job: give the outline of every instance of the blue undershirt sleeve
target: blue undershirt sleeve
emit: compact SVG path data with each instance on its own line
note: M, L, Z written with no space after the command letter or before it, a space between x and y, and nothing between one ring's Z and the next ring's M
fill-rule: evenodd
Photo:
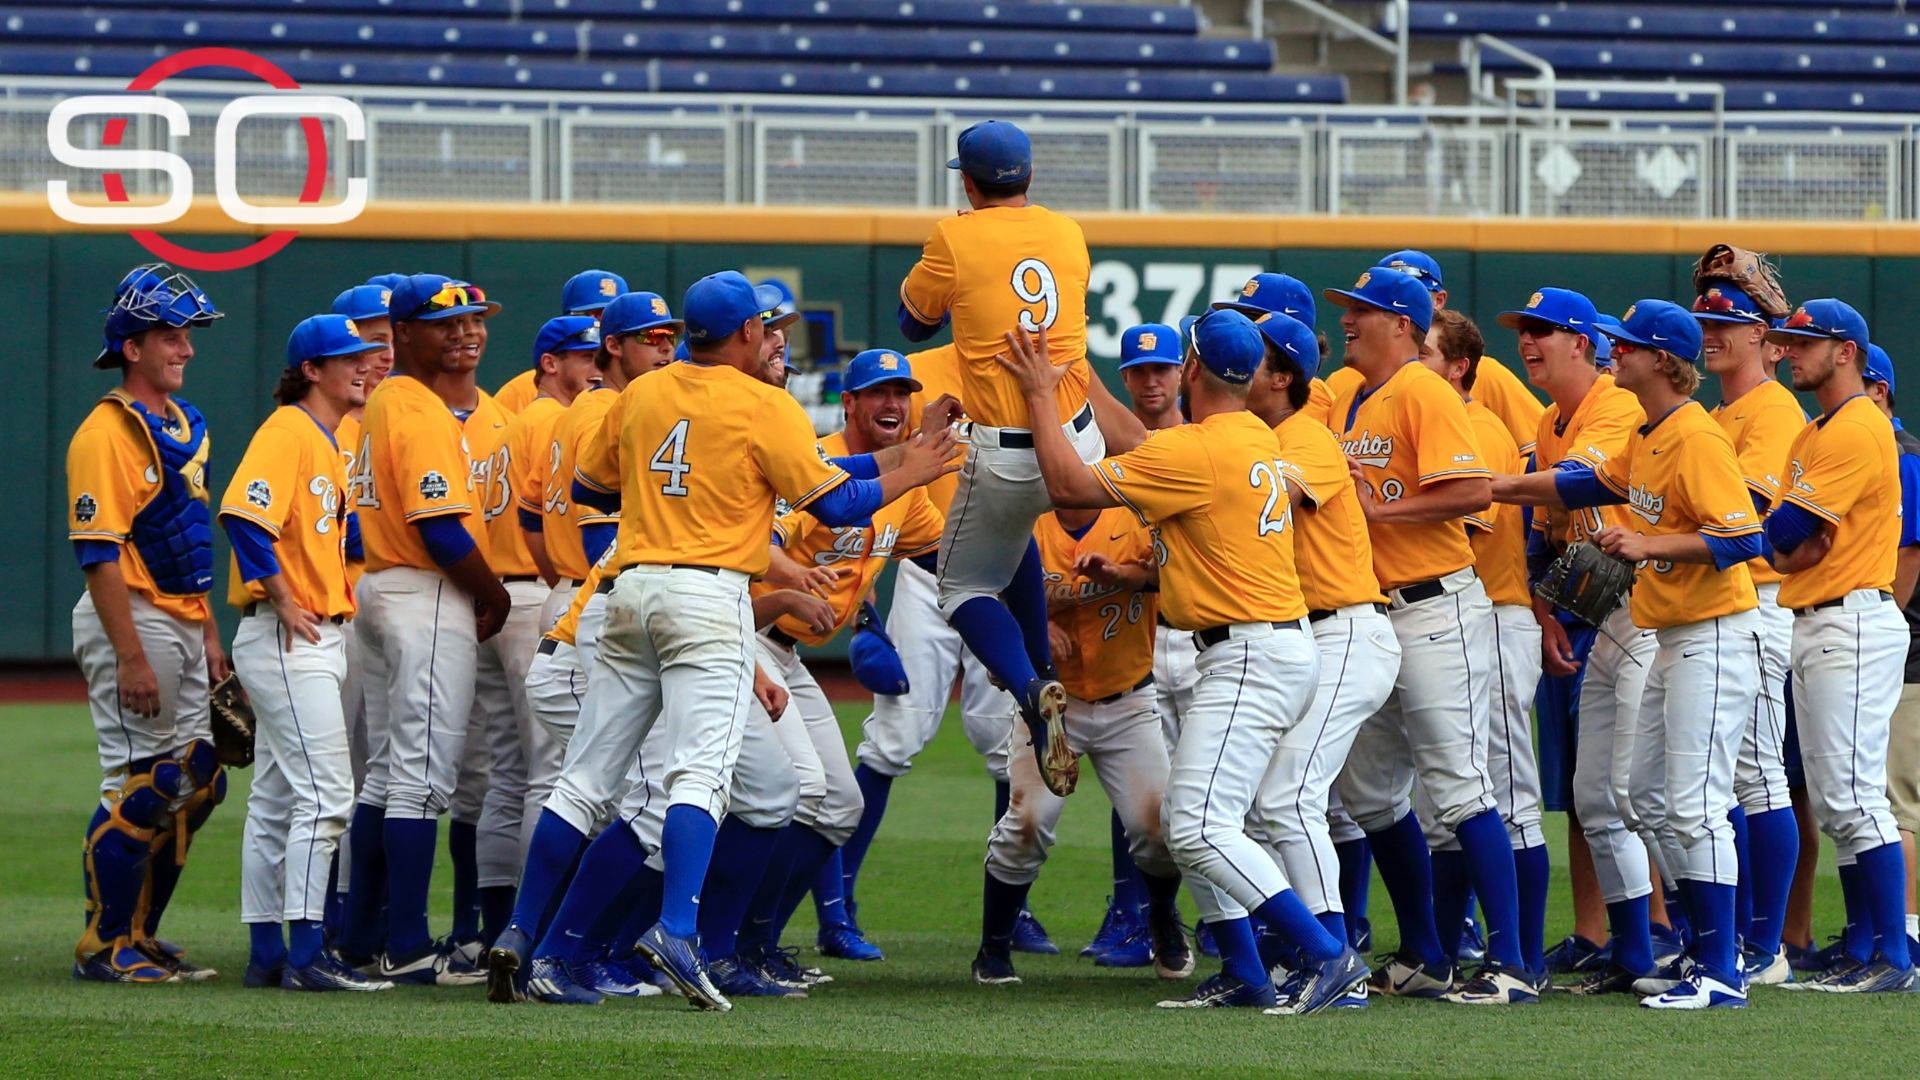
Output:
M606 551L614 542L617 536L618 526L612 522L596 522L585 524L581 527L583 547L590 564L598 564Z
M862 454L829 458L830 462L844 470L855 479L876 479L881 473L872 454Z
M929 340L942 328L948 324L951 316L944 313L939 323L929 324L919 321L902 303L897 310L897 322L903 336L910 341L918 343Z
M364 539L356 510L349 513L346 518L344 548L347 558L352 561L365 561Z
M274 538L257 523L229 516L220 519L228 537L243 581L255 581L278 574L280 570L274 551Z
M525 532L544 533L543 517L541 513L521 507L516 509L519 525Z
M1577 509L1608 505L1623 505L1627 500L1607 487L1592 469L1581 467L1567 467L1564 463L1554 472L1554 484L1562 502L1570 509Z
M444 515L423 519L413 523L420 533L430 556L437 565L445 567L458 562L475 549L475 543L457 515Z
M1776 552L1789 554L1813 536L1819 529L1821 522L1817 516L1793 503L1783 502L1776 506L1766 520L1765 530L1767 543Z
M851 478L823 494L805 508L822 523L830 527L846 526L866 521L883 505L879 480Z
M1716 569L1723 571L1762 555L1763 551L1762 533L1754 532L1735 537L1705 536L1705 541L1713 556Z
M607 513L618 513L621 508L621 498L619 492L603 492L588 486L576 478L571 485L571 496L574 501Z
M120 552L120 545L111 541L90 539L73 541L77 561L83 570L90 566L110 562L117 562Z

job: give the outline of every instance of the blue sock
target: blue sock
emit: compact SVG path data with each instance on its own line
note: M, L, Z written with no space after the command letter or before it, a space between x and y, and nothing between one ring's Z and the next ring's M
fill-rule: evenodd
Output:
M1011 884L1000 881L988 870L984 875L981 946L984 951L1003 956L1010 952L1010 941L1019 913L1025 904L1032 883Z
M1464 928L1464 922L1471 909L1471 871L1464 850L1432 850L1430 856L1433 879L1433 918L1441 951L1450 959L1457 958Z
M1253 913L1254 917L1277 930L1288 944L1296 948L1310 962L1323 962L1339 956L1346 949L1344 939L1331 936L1292 889L1284 889L1261 904Z
M700 890L705 880L719 824L703 808L686 804L669 805L663 826L662 853L665 869L661 922L668 933L681 937L696 933Z
M1018 698L1037 676L1024 642L1023 630L1004 602L995 597L977 596L963 602L948 619L967 646L1000 683Z
M1874 930L1867 877L1856 860L1855 864L1838 866L1842 888L1846 919L1842 934L1843 949L1848 957L1862 963L1870 962L1875 945Z
M517 891L513 885L502 886L484 886L477 889L481 920L481 940L485 946L490 947L511 920Z
M452 867L452 925L448 939L453 942L464 942L479 937L480 915L477 878L477 824L450 821L447 834L447 845Z
M796 831L807 827L792 821L780 831L767 861L766 871L748 906L738 937L737 951L744 955L762 948L778 946L781 904L793 873L797 842ZM833 892L837 904L842 886L840 866L831 866Z
M664 884L664 874L643 864L633 882L631 909L614 938L610 953L614 958L623 958L633 953L641 936L659 920Z
M1544 929L1550 881L1550 863L1547 847L1540 845L1515 851L1515 862L1518 897L1518 929L1520 949L1525 968L1533 973L1544 970Z
M1646 975L1652 973L1655 967L1650 933L1650 896L1641 896L1633 899L1607 903L1611 942L1612 959L1615 964L1636 975Z
M1662 881L1663 894L1669 926L1683 944L1690 946L1692 935L1692 927L1687 911L1687 896L1676 881Z
M1413 814L1408 813L1386 830L1368 834L1368 841L1394 908L1401 935L1401 952L1437 969L1450 968L1452 960L1441 949L1434 920L1432 872L1429 851L1421 827Z
M1144 902L1144 888L1139 871L1130 855L1130 845L1122 822L1117 811L1110 811L1110 839L1113 875L1113 905L1131 915L1138 917Z
M1340 863L1339 880L1340 895L1349 931L1349 943L1357 946L1363 922L1368 916L1372 870L1371 848L1367 840L1363 838L1336 844L1336 852Z
M777 941L808 892L819 888L824 877L829 873L835 848L815 830L795 824L799 831L793 838L793 867L789 874L773 930ZM816 914L820 928L852 924L843 898L839 905L825 906L816 897Z
M1752 893L1752 917L1747 928L1747 944L1771 956L1779 952L1790 889L1800 853L1800 840L1797 822L1790 806L1747 817L1753 882Z
M1892 967L1904 969L1912 966L1905 926L1905 866L1902 845L1897 841L1861 852L1856 863L1861 872L1875 941L1882 956Z
M289 951L282 934L282 925L278 922L248 923L250 943L249 964L267 969L287 964Z
M434 819L389 818L385 818L383 830L388 858L388 927L386 948L389 956L398 959L413 957L432 945L427 909L438 827Z
M1689 881L1687 890L1694 909L1692 916L1695 933L1693 952L1696 961L1724 981L1737 986L1741 980L1742 971L1734 928L1736 890L1734 886L1702 881Z
M1460 823L1455 831L1467 858L1474 893L1478 899L1485 922L1486 954L1488 960L1513 969L1524 969L1519 937L1519 904L1515 859L1505 824L1496 810L1486 810Z
M855 779L864 800L862 816L852 835L840 851L843 874L843 895L850 913L855 910L857 878L884 814L894 778L860 763L854 770Z
M309 966L315 961L324 945L324 931L322 923L316 920L295 920L288 925L289 944L287 958L288 967L301 968Z
M646 858L646 853L631 828L621 823L606 828L587 848L549 926L535 948L533 955L572 963L592 959L585 951L585 942L602 910L631 883ZM540 826L547 824L544 816Z
M345 904L345 894L339 890L340 850L337 846L330 861L324 917L324 924L329 940L339 940L344 932Z
M813 897L817 926L854 925L852 913L846 902L844 890L845 881L840 849L829 847L823 858L820 854L821 846L827 842L815 832L816 840L809 840L796 849L796 865L802 856L814 867L810 890ZM792 907L782 907L776 926L782 933L799 906L800 896L796 896Z
M1010 583L1001 593L1001 598L1019 629L1029 662L1034 672L1052 673L1045 575L1036 540L1029 536L1027 547ZM1008 683L1008 687L1024 687L1025 683Z
M1256 988L1266 985L1269 981L1267 971L1261 962L1250 918L1242 917L1236 919L1208 920L1212 935L1221 955L1223 973ZM1324 934L1315 922L1315 931Z
M350 890L347 896L341 949L358 957L370 956L381 949L384 937L381 921L381 912L386 900L386 873L384 849L384 808L357 803L349 826L352 832L350 851Z
M552 810L543 809L531 841L510 924L537 941L548 911L568 879L568 875L586 842L585 836Z
M703 948L709 958L732 957L737 950L737 937L747 909L765 874L772 851L781 834L782 828L757 828L730 813L718 828L702 894L697 920Z
M643 864L600 904L578 946L577 955L589 960L624 957L631 949L631 943L658 919L658 873L647 869ZM644 921L635 929L625 952L618 948L618 940L642 905L648 877L654 881L653 898ZM608 827L602 834L622 828L632 831L624 821L618 821ZM597 836L594 843L601 842Z
M1743 942L1749 937L1749 928L1753 915L1753 858L1750 843L1750 828L1744 809L1736 803L1729 813L1729 821L1734 834L1738 871L1738 881L1735 894L1734 927Z
M1327 933L1343 944L1349 944L1347 924L1344 913L1336 911L1327 911L1315 915L1316 919Z

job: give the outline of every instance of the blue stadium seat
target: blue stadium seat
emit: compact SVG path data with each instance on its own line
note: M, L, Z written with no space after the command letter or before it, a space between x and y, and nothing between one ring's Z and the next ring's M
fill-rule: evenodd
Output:
M1776 43L1636 41L1632 42L1596 42L1579 39L1537 38L1525 40L1522 47L1551 64L1562 75L1623 75L1680 78L1734 78L1770 75L1783 78L1860 80L1909 78L1920 72L1920 48L1890 48L1843 45L1784 46ZM1525 65L1490 52L1481 59L1484 68L1525 70Z
M1409 27L1413 33L1455 35L1488 33L1518 41L1537 36L1618 38L1624 40L1672 40L1676 39L1773 41L1800 43L1920 43L1920 18L1886 12L1817 12L1701 4L1586 4L1562 8L1487 0L1464 0L1460 2L1418 2L1411 7Z

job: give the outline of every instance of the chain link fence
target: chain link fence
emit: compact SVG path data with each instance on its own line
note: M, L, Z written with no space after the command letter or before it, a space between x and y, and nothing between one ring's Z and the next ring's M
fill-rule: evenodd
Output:
M561 201L676 203L729 203L739 201L737 144L726 121L718 119L635 118L597 116L561 118Z
M1223 126L1152 124L1139 128L1141 208L1149 211L1296 214L1314 209L1313 128L1297 124L1289 127L1241 125Z
M1702 135L1597 130L1576 132L1526 132L1521 135L1521 169L1518 212L1521 216L1566 217L1700 218L1711 215L1714 166L1709 137Z
M1728 216L1739 218L1883 220L1896 214L1901 158L1901 141L1891 136L1858 136L1830 134L1816 137L1732 136L1727 139Z
M1363 129L1331 128L1328 133L1328 210L1340 214L1483 216L1502 212L1504 136L1497 132L1418 125Z

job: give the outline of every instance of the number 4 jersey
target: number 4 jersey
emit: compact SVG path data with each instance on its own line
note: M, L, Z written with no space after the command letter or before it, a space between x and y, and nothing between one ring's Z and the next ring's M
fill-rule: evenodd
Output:
M1074 646L1070 652L1054 656L1060 679L1070 694L1083 701L1098 701L1134 688L1151 672L1155 643L1156 594L1100 584L1073 569L1078 557L1097 553L1118 564L1137 563L1155 557L1151 531L1125 508L1106 508L1078 538L1065 531L1054 513L1043 514L1034 529L1045 577L1050 619L1068 635Z
M431 517L458 515L481 553L487 552L487 535L472 479L473 469L461 421L438 395L414 378L396 374L385 379L370 396L363 419L363 432L350 483L361 524L369 572L400 566L437 570L415 525Z
M1046 328L1051 355L1056 363L1072 362L1055 394L1060 424L1072 419L1086 403L1090 369L1086 361L1086 298L1091 264L1082 230L1073 219L1032 204L1022 207L997 206L965 212L938 222L920 257L901 284L901 300L907 311L923 324L935 324L950 313L953 339L961 358L962 401L972 422L989 427L1029 428L1043 419L1029 420L1024 398L1015 380L993 357L1006 351L1005 335L1019 325L1031 332Z

